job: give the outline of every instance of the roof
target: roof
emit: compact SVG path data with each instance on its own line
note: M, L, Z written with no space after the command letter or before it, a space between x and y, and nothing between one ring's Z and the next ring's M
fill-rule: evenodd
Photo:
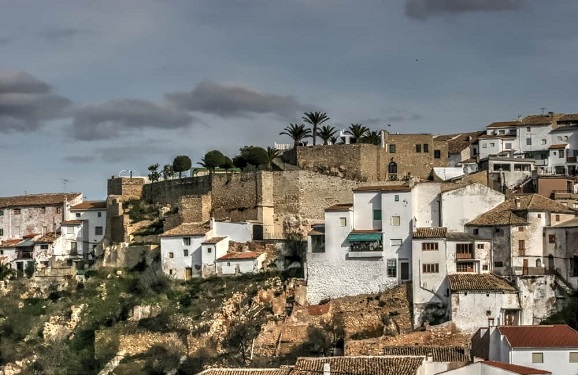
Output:
M458 273L456 274L449 274L448 277L450 288L452 292L478 292L482 293L491 292L515 292L518 290L504 279L495 275L488 273L484 274L468 273Z
M61 236L53 232L50 232L45 234L35 241L37 243L52 243Z
M417 375L423 361L423 357L394 357L372 356L361 356L359 357L339 357L305 358L298 358L291 375L310 375L314 373L323 374L323 367L325 363L329 363L331 374L366 375Z
M432 228L426 227L417 227L413 233L413 238L445 238L447 233L447 228L445 227L436 227Z
M208 223L183 223L178 226L167 231L160 235L160 237L171 237L194 236L203 236L211 230Z
M23 239L8 239L10 240L5 240L0 243L0 248L5 248L16 247L14 246L23 241L21 240Z
M340 204L336 204L326 208L325 211L349 211L351 208L352 210L353 204L351 203L342 203Z
M502 326L498 327L499 332L505 337L512 348L578 348L578 332L567 325L539 325L537 326Z
M291 367L289 367L275 369L273 368L222 368L208 369L201 372L197 375L289 375L291 371Z
M565 228L563 227L569 228L574 227L578 227L578 218L574 218L569 220L568 220L558 224L551 226L552 227L561 228L559 227Z
M62 226L66 226L79 225L83 223L83 220L67 220L67 221L60 222Z
M465 348L458 346L450 346L446 347L440 346L388 346L384 348L384 355L408 356L431 356L434 362L467 362L471 359L466 354Z
M458 134L457 136L449 140L448 141L448 153L458 153L462 151L468 147L473 143L477 142L480 135L484 134L484 132L477 131L479 132L474 132Z
M250 252L231 252L217 259L218 261L233 260L246 260L255 259L264 253L257 252L253 252L249 251Z
M101 210L106 209L107 205L106 201L85 201L77 205L71 207L71 210Z
M202 244L216 244L227 238L228 237L212 237L203 242Z
M407 192L411 191L411 187L407 185L380 185L376 186L361 186L354 189L352 190L355 192L361 192L365 191L374 192Z
M480 139L512 139L516 138L516 135L500 134L493 135L489 134L484 134L477 137Z
M547 125L551 124L553 118L549 115L544 115L540 114L542 115L531 115L527 116L524 118L522 120L523 125Z
M24 239L24 240L20 242L13 246L18 247L30 247L34 246L35 242L31 239Z
M67 197L72 199L81 196L81 193L49 193L47 194L35 194L19 196L4 197L0 197L0 208L16 207L29 206L42 206L62 204L67 198Z
M514 127L518 126L522 124L520 121L504 121L502 122L494 122L488 125L487 124L487 128L497 128L510 127Z
M557 122L574 121L578 121L578 114L565 114L558 117Z
M560 126L554 129L550 130L550 132L548 133L567 132L573 132L578 129L578 125L563 125L565 126Z
M556 144L549 146L549 149L564 149L569 145L567 144Z
M517 195L511 198L492 209L486 212L467 223L466 225L477 226L492 226L515 225L523 225L528 223L525 219L518 215L521 211L543 212L547 212L571 214L576 214L577 212L553 200L538 194L527 194L523 195Z
M543 375L552 374L551 372L539 369L532 368L524 366L517 365L500 362L486 360L481 362L482 364L502 369L520 375Z

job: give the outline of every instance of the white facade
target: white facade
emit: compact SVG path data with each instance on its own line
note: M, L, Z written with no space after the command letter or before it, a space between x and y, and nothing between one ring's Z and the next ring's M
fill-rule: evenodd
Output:
M266 259L266 254L262 253L264 254L259 254L256 258L248 259L217 259L216 266L217 264L217 268L221 274L226 275L244 274L257 273L262 269L264 260Z
M200 276L202 271L202 251L201 246L210 233L209 231L203 235L190 235L184 234L177 236L171 236L161 237L161 256L163 272L171 277L187 280L193 276Z
M511 369L506 369L500 368L498 364L483 362L475 362L459 368L450 370L442 373L445 375L505 375L528 374L532 374L531 369L530 372L526 370L522 372L517 372Z
M70 211L66 213L66 220L79 220L83 221L84 232L87 237L82 239L83 243L82 245L83 251L90 253L94 253L95 247L99 245L104 238L106 223L106 202L84 202L78 205L70 207Z

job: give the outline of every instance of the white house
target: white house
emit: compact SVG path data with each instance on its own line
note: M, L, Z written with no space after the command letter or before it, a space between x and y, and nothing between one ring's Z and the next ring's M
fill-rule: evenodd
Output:
M535 368L551 372L558 375L573 375L578 373L578 332L567 325L537 325L535 326L509 326L487 327L479 330L472 338L472 348L473 354L489 360Z
M81 259L87 252L85 240L88 236L88 228L85 222L81 220L70 220L61 222L61 228L62 246L58 247L54 249L54 255L57 260L72 259Z
M225 275L245 274L258 273L262 268L263 262L266 258L266 253L250 252L232 252L222 256L216 260L216 262L218 273Z
M67 220L79 220L83 221L83 231L87 237L82 239L83 242L82 247L84 252L94 254L95 249L102 241L104 237L104 231L106 227L106 201L86 201L70 207Z
M465 365L465 366L443 372L444 375L549 375L553 374L552 372L534 368L493 361L480 361Z

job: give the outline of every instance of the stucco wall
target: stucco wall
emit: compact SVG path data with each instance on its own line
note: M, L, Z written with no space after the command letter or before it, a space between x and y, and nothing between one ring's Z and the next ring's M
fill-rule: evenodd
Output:
M520 324L529 325L536 325L557 311L557 303L555 281L555 275L545 275L543 276L523 276L515 277L514 281L516 286L520 291L520 298L522 311Z
M442 222L441 226L446 227L451 231L463 231L466 223L471 220L497 206L505 200L505 196L498 192L480 184L472 184L464 187L447 191L442 193L441 198Z
M516 293L473 293L454 293L451 297L451 319L458 329L468 332L473 332L481 327L488 326L488 318L494 318L494 324L499 325L504 324L502 314L502 309L507 308L519 308L518 298Z
M512 351L511 358L512 358L511 363L524 366L551 371L553 374L560 375L574 375L578 373L578 363L569 363L569 352L571 351L578 352L578 348L569 349L546 349L542 348L534 349L525 349L517 348ZM537 353L543 353L543 363L532 363L532 353Z

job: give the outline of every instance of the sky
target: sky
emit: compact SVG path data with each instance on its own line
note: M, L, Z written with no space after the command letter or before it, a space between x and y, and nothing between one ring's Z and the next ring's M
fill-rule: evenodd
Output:
M329 124L341 130L356 122L377 130L386 129L393 132L446 134L484 129L487 124L543 112L578 113L578 1L574 0L351 0L227 0L113 0L109 1L55 0L0 0L0 196L69 191L82 192L88 200L106 199L106 179L127 170L146 176L149 164L170 164L176 155L188 155L195 166L206 152L217 149L233 158L243 145L270 146L293 141L279 133L291 123L301 123L303 112L322 111L330 117Z

